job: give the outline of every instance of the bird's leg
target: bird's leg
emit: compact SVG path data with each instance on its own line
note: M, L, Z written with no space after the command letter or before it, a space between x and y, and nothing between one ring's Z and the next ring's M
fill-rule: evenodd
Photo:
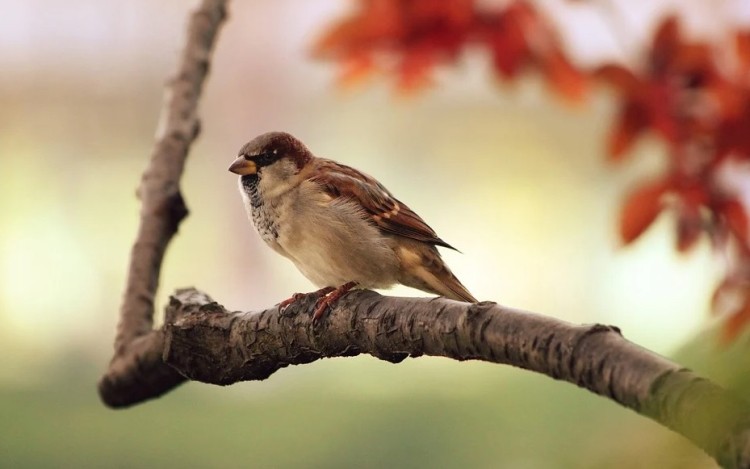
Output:
M313 315L313 323L316 323L325 312L332 304L357 285L357 282L352 281L344 284L330 291L330 292L316 301L316 309Z
M288 306L298 300L303 298L308 295L312 295L316 296L326 295L332 292L336 288L328 286L330 287L325 287L310 293L295 293L289 298L281 302L279 305L280 310L282 311Z

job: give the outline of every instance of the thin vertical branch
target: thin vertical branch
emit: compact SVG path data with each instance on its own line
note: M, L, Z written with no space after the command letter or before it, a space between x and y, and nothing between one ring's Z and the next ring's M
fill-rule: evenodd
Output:
M123 404L118 397L123 386L157 386L165 392L183 381L182 377L161 362L147 377L141 363L155 363L148 356L154 350L153 341L163 341L162 333L152 331L155 295L158 287L160 271L166 249L188 211L181 194L179 183L190 146L199 134L200 122L197 112L198 103L209 68L211 53L220 28L226 18L226 0L202 0L189 19L186 41L176 72L166 87L154 149L138 190L141 201L140 223L131 254L129 271L115 339L115 353L109 368L99 384L100 396L109 405Z

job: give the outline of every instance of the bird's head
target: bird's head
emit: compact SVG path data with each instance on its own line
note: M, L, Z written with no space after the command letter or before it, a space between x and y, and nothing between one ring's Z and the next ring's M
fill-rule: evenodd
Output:
M298 173L313 156L304 144L290 134L283 132L269 132L259 136L244 145L240 150L238 156L230 166L228 170L241 176L270 178L284 180Z

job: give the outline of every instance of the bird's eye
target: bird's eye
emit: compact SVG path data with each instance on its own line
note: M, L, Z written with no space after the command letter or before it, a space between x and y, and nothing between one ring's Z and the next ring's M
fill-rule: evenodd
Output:
M274 152L270 150L266 150L257 157L257 162L259 166L265 166L270 164L274 162L277 158Z
M266 150L258 154L243 154L244 159L252 161L259 167L267 166L273 163L279 159L278 150Z

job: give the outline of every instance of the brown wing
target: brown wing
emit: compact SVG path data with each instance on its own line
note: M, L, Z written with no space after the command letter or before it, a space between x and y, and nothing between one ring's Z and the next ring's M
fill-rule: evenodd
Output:
M457 250L437 236L433 229L428 226L422 219L407 206L392 196L388 190L373 178L353 168L320 158L317 162L317 169L324 169L316 172L318 174L310 179L318 183L334 198L342 197L357 201L371 221L383 231L431 244Z

